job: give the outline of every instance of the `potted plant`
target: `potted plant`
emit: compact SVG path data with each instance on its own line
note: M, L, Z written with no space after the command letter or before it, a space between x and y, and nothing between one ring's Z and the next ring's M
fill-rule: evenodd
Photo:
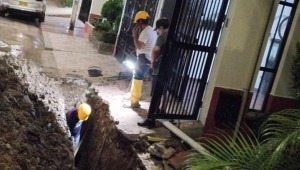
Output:
M101 11L101 15L103 18L96 19L91 22L94 27L93 31L90 37L90 40L95 44L98 49L100 53L108 54L112 54L116 40L117 36L117 32L119 28L120 20L122 12L123 6L123 1L121 0L109 0L104 3L104 4Z

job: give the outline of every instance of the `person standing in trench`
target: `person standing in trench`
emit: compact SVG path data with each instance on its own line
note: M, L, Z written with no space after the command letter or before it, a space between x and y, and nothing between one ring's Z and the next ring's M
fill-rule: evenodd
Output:
M79 143L80 139L80 133L83 121L86 121L91 113L91 108L89 104L85 103L81 104L80 104L78 108L76 107L68 111L66 114L67 125L68 125L71 135L73 139L73 148L75 149Z

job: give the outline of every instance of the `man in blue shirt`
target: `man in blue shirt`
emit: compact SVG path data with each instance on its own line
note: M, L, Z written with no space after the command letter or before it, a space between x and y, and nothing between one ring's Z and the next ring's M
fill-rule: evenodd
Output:
M89 104L83 103L78 108L74 108L70 110L66 113L66 116L67 124L71 133L71 135L73 138L74 145L72 146L77 146L78 143L80 139L80 133L83 121L87 120L91 112L91 108Z

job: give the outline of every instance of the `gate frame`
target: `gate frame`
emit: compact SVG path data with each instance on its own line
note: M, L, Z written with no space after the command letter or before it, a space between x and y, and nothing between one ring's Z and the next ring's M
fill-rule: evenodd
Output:
M163 94L164 89L167 83L165 82L160 82L158 80L153 89L153 94L152 96L148 113L148 118L155 119L175 119L196 120L199 114L199 110L202 104L202 100L207 83L209 73L213 64L213 60L215 56L217 49L217 43L221 34L222 26L224 22L224 18L226 17L226 11L229 4L229 0L223 0L220 8L219 14L214 31L210 45L210 47L198 47L205 51L207 50L208 54L206 63L205 64L203 73L204 77L200 79L201 83L197 95L192 115L180 115L175 113L167 114L159 112L159 102ZM174 11L180 11L173 14L171 22L167 39L166 47L163 52L163 58L160 65L160 70L157 77L165 78L169 77L171 67L169 63L171 57L169 54L170 49L174 46L182 44L182 43L174 41L173 38L176 28L178 25L179 17L182 7L186 1L181 0L177 0L175 6ZM167 75L164 74L167 73Z

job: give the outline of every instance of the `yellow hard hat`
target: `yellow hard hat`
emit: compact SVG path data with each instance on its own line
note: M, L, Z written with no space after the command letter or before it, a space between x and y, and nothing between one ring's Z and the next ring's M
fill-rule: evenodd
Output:
M79 120L87 120L91 112L91 108L90 105L89 105L85 103L81 104L78 108L78 116Z
M135 15L134 19L134 23L138 23L136 22L140 19L148 19L149 18L149 14L145 11L140 11Z

